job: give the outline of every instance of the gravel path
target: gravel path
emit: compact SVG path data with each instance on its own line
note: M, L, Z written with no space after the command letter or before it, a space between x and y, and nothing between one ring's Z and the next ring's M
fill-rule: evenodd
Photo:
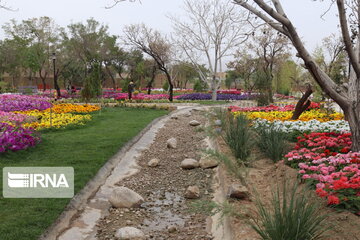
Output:
M204 169L198 168L190 170L183 170L180 166L181 161L188 158L200 159L201 152L206 146L204 140L206 136L201 126L194 127L189 125L190 120L196 120L205 125L206 119L203 112L196 111L192 111L191 114L183 114L178 116L177 119L170 119L163 128L161 128L157 134L154 142L149 149L144 150L138 159L138 163L141 167L141 171L117 183L118 186L124 186L130 188L144 197L145 201L140 209L121 209L111 208L109 216L103 217L98 225L98 231L97 238L102 240L115 239L114 235L117 229L127 226L135 227L143 231L149 239L154 239L158 240L165 239L212 239L206 216L195 214L191 212L190 203L195 200L188 200L184 198L184 194L188 186L197 185L200 189L202 200L211 198L211 189L213 169ZM167 148L166 141L172 137L177 139L177 149L172 149ZM159 167L148 167L146 163L153 158L157 158L161 161Z

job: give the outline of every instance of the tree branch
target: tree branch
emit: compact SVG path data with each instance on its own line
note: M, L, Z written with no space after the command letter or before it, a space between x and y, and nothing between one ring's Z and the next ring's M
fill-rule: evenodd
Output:
M360 65L358 64L357 57L352 46L351 40L348 28L344 2L343 0L337 0L337 3L339 15L340 25L342 33L346 51L347 51L350 61L351 64L356 74L357 78L359 78L360 74Z

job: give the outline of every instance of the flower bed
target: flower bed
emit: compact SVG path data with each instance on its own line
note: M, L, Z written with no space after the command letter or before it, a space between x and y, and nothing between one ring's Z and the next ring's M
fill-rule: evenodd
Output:
M236 116L240 114L244 114L245 115L250 119L255 119L259 118L268 120L269 121L273 121L278 120L283 121L287 121L291 120L293 113L292 111L284 111L256 112L247 112L237 111L232 113ZM299 119L300 121L304 121L317 120L321 122L325 122L335 120L342 120L344 117L344 115L340 113L335 113L329 114L320 110L317 110L313 109L304 112L300 115Z
M293 111L295 110L295 106L294 104L290 104L282 107L280 106L272 105L257 107L245 107L231 106L227 109L232 112L266 112L277 111L282 112L289 111ZM310 106L306 109L319 109L320 107L320 103L311 102Z
M184 100L210 100L212 99L212 95L209 93L192 93L190 94L185 94L174 97L175 99ZM244 100L253 98L250 96L252 95L244 94L241 95L237 94L223 94L219 93L218 95L217 93L217 100Z
M360 153L349 152L351 144L350 133L343 134L333 133L313 133L305 134L299 138L294 150L285 155L287 159L287 163L293 167L298 168L302 179L308 181L316 187L316 193L321 197L327 198L327 203L334 206L348 209L360 215Z
M50 99L45 97L39 96L30 96L22 95L10 94L8 95L0 95L0 111L10 112L13 111L25 111L37 109L38 110L44 110L51 107L52 105L49 101Z
M297 139L296 145L294 149L285 155L286 163L292 167L298 169L299 174L303 181L307 181L316 188L316 193L320 196L327 199L327 204L339 208L344 208L360 215L360 153L349 152L351 147L351 136L349 126L347 121L343 120L343 115L339 113L328 114L327 112L319 109L313 109L305 111L297 121L289 121L292 115L290 110L293 106L289 105L284 107L271 106L251 108L239 108L233 107L229 109L236 116L242 114L253 120L253 126L256 127L262 125L272 125L277 129L289 133L301 134Z
M0 122L4 122L13 124L15 125L19 125L23 123L36 121L37 120L35 117L29 116L25 114L9 112L0 111Z
M51 113L48 111L42 111L34 110L32 111L22 112L27 115L37 117L38 121L30 123L25 123L24 122L23 127L28 128L32 128L38 130L50 128L62 128L66 127L70 125L84 125L86 121L92 120L91 119L91 115L80 115L68 113Z
M83 104L85 105L76 104L62 103L60 104L54 104L54 105L51 109L54 113L88 113L100 110L101 109L100 106L88 104ZM47 109L44 111L49 112L50 112L50 109Z
M348 122L344 120L334 120L325 122L321 122L317 120L301 121L302 120L292 121L283 121L275 120L272 122L265 119L254 119L254 127L265 125L270 126L271 124L277 129L283 132L290 133L294 133L298 132L300 133L319 132L336 132L341 133L350 132L350 128Z
M27 129L20 127L15 127L10 125L6 123L0 123L0 153L2 153L8 151L17 151L26 149L30 147L34 146L40 142L40 137L31 129Z

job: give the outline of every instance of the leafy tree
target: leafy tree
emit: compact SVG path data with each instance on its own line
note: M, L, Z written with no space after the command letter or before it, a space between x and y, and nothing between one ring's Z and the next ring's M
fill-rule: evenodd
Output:
M186 88L188 83L190 82L194 82L194 78L198 78L199 74L196 70L196 68L192 63L184 61L180 61L172 66L171 70L173 77L174 82L174 86L177 88Z
M225 86L229 89L233 86L237 89L238 89L240 81L242 78L242 74L234 70L228 70L226 73Z

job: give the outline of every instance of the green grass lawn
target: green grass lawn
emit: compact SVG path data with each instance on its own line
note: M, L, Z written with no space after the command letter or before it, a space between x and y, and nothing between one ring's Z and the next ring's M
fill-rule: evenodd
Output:
M167 111L140 109L108 108L93 114L93 120L84 126L71 128L63 130L47 131L42 133L42 142L33 148L18 152L0 155L0 164L1 170L0 187L2 192L2 167L38 166L40 167L67 166L74 167L75 175L75 193L82 189L87 182L92 178L108 159L112 156L127 142L135 136L148 124L154 119L167 113ZM69 199L4 199L1 193L0 202L0 240L20 240L37 239L48 226L57 218L69 201Z

